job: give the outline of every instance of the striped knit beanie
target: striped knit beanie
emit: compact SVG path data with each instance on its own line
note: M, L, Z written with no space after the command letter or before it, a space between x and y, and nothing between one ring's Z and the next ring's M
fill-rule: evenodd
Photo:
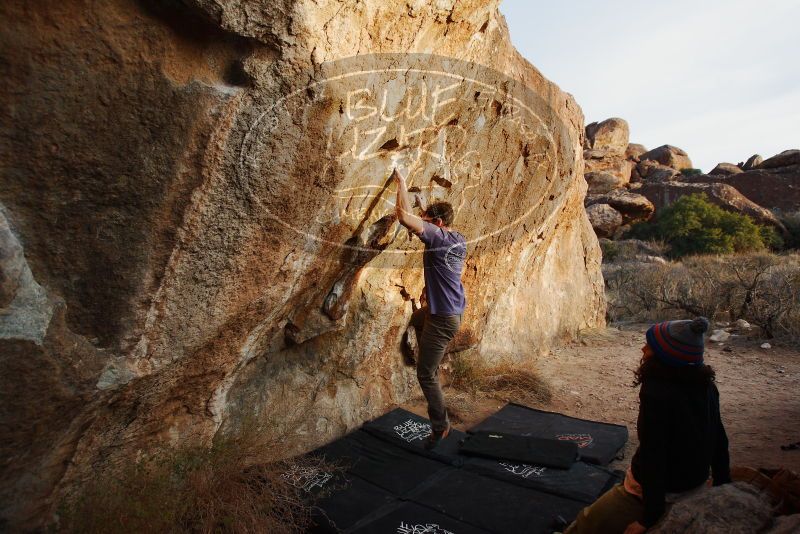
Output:
M646 331L646 341L653 350L657 358L664 363L673 366L698 366L703 365L704 341L703 334L709 329L709 321L704 317L699 317L692 320L679 320L662 322L654 325Z

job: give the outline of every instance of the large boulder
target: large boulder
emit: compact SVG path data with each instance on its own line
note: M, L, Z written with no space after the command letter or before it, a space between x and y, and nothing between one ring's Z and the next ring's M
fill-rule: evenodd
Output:
M589 172L584 175L588 185L588 194L597 194L606 193L624 186L626 182L616 175L606 172L599 171L595 172Z
M755 168L761 170L800 165L800 150L796 149L789 150L786 150L776 155L765 160L756 166Z
M743 172L742 168L734 164L722 162L716 165L708 174L711 175L721 175L725 176L734 174L738 174Z
M738 165L740 167L745 171L750 170L759 166L763 162L763 158L760 155L756 154L748 158L745 162Z
M606 194L592 195L588 195L585 201L587 207L598 204L607 204L622 214L623 218L623 224L630 224L636 222L640 222L649 220L655 212L655 207L651 201L643 195L623 190L615 190Z
M699 175L685 178L684 181L692 183L721 183L729 185L735 188L751 201L769 210L776 209L786 212L792 212L800 209L800 165L793 165L765 170L757 169L729 175Z
M662 520L647 532L659 534L692 533L721 534L748 534L761 532L772 524L772 507L768 497L753 486L743 482L735 482L710 488L702 489L674 504Z
M638 175L642 181L651 182L655 183L660 182L678 181L681 176L679 171L671 167L664 165L652 160L641 160L636 166L636 170Z
M0 7L4 28L0 150L4 155L0 211L9 222L1 231L3 280L0 334L0 427L4 431L0 469L0 524L11 530L36 529L72 487L164 444L206 444L246 420L281 421L291 428L278 455L294 454L330 440L419 392L413 369L404 365L400 348L416 295L422 290L421 243L394 223L392 165L408 167L410 184L425 198L449 200L458 209L454 226L467 236L465 349L486 360L509 354L522 360L547 351L551 342L603 324L605 308L598 242L583 207L582 114L574 99L547 80L514 50L496 0L417 2L286 0L156 2L64 0L60 2L4 2Z
M586 137L588 148L604 150L611 154L621 156L625 156L629 141L629 125L624 119L618 118L610 118L600 122L594 122L586 126Z
M586 208L586 212L590 222L598 237L605 238L609 238L613 236L623 223L623 219L622 214L609 205L597 203L591 205Z
M663 145L638 156L640 161L651 160L655 161L663 165L679 171L688 168L692 168L692 163L689 157L685 151L677 147L669 145Z
M736 189L728 184L719 182L706 183L663 182L665 183L648 183L636 191L646 197L654 204L657 210L664 208L683 196L692 194L705 193L710 201L726 210L750 216L756 223L773 226L783 233L787 230L772 212L753 202L743 195Z
M629 182L631 178L631 172L634 167L634 163L621 156L604 151L592 150L590 151L584 151L585 158L585 169L586 173L595 172L603 172L615 176L622 187Z
M625 154L626 158L638 162L640 159L641 155L645 154L648 150L644 145L640 144L633 143L629 143L626 149Z

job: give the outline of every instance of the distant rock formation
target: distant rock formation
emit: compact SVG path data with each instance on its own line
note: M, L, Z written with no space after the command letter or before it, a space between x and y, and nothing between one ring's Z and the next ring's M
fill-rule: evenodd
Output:
M734 174L739 174L745 172L739 166L729 163L723 162L716 165L708 174L711 175L721 175L726 176Z
M650 160L655 161L663 165L671 168L677 171L692 168L692 163L686 152L680 148L669 145L662 145L639 156L640 161Z
M773 213L748 199L733 187L723 183L697 183L670 182L666 183L654 183L645 185L638 191L651 201L657 210L668 206L683 196L700 193L705 193L710 202L729 211L740 213L750 216L756 223L773 226L781 231L785 231L783 225Z
M685 151L671 145L664 145L648 151L643 145L628 143L624 151L620 147L628 140L629 128L624 119L615 118L586 126L584 153L588 194L584 202L598 237L611 237L623 235L631 223L648 220L659 209L666 207L682 196L695 193L706 193L712 202L727 210L748 215L757 223L770 225L782 232L787 231L776 215L769 211L775 209L788 212L800 210L800 150L787 150L766 160L757 154L740 164L720 163L707 174L686 171L693 168L691 160ZM606 208L588 208L604 203L621 215L613 218Z
M420 242L393 223L393 185L386 180L394 163L408 166L411 186L428 200L449 200L457 210L455 225L469 240L464 280L468 301L459 348L486 358L529 358L547 350L552 341L604 323L605 308L599 246L583 206L583 116L574 99L547 80L514 50L496 0L413 2L306 0L210 1L64 0L60 2L3 2L0 12L4 24L2 146L0 332L0 425L4 430L0 479L0 524L35 528L64 492L106 468L128 464L135 455L163 444L206 443L250 416L291 420L301 445L287 443L284 455L317 446L418 392L413 369L404 366L400 346L415 300L423 288ZM622 153L628 144L598 129L593 139Z

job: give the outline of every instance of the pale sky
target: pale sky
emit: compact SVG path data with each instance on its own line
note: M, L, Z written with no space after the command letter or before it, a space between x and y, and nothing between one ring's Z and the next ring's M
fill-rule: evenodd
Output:
M583 110L586 124L616 116L629 121L632 142L644 144L648 149L667 143L685 149L695 166L708 173L719 161L737 163L756 153L766 158L786 149L800 147L800 0L671 0L667 2L651 0L576 0L552 2L533 0L503 0L500 7L509 25L512 41L518 50L549 79L574 96Z

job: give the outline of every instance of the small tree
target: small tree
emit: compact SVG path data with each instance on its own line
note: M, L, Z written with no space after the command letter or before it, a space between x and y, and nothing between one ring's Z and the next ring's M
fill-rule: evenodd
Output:
M654 222L636 225L632 231L633 236L648 239L656 238L665 241L670 247L670 256L681 257L692 254L724 254L736 252L758 251L765 249L765 239L772 235L769 230L764 230L749 217L741 214L729 212L709 202L708 198L704 193L682 196L671 205L661 210Z

